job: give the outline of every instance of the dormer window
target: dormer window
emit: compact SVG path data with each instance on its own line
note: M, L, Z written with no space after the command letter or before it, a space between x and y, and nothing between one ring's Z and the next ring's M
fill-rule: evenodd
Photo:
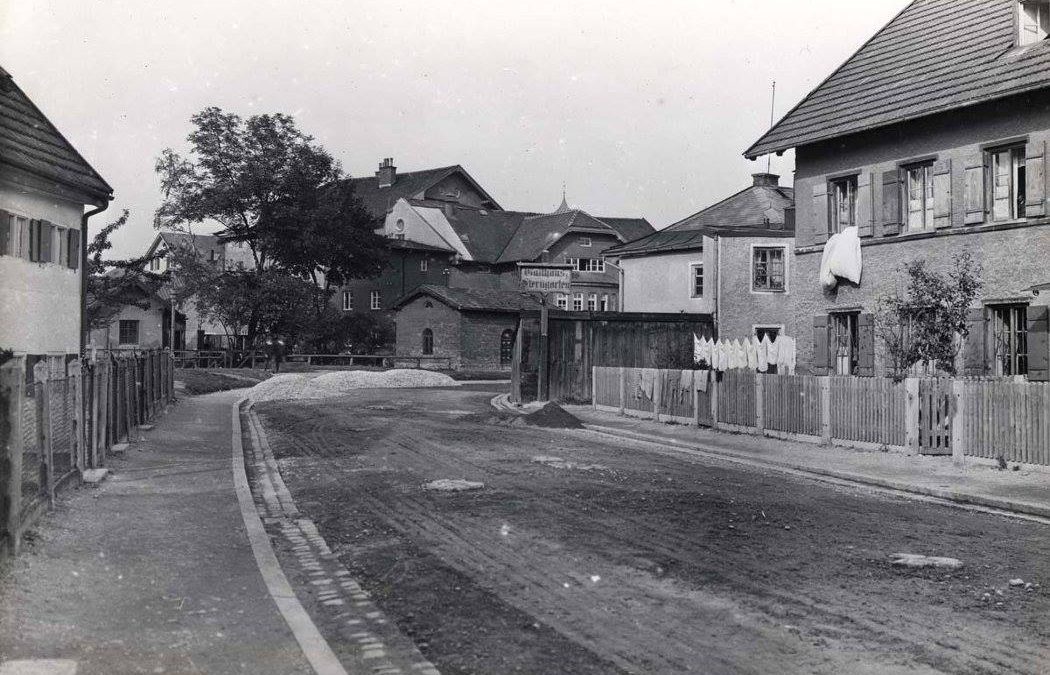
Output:
M1019 42L1021 46L1030 45L1046 39L1050 33L1050 0L1019 0L1018 4L1019 14Z

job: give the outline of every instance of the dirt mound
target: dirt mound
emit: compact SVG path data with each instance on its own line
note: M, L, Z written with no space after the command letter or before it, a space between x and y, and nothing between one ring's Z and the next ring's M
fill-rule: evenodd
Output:
M298 373L278 375L255 386L249 391L249 397L257 402L273 400L320 399L343 395L357 389L374 388L405 388L458 386L458 383L445 374L421 370L395 369L387 371L339 371L316 373Z
M546 404L541 408L524 416L522 420L529 425L548 428L573 429L582 429L583 425L580 420L557 404L551 402Z

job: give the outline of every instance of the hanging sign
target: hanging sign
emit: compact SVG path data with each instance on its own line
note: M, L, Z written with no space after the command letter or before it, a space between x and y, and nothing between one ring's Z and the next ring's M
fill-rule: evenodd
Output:
M568 265L540 264L519 264L520 274L520 287L522 291L546 293L567 293L571 291L572 267Z

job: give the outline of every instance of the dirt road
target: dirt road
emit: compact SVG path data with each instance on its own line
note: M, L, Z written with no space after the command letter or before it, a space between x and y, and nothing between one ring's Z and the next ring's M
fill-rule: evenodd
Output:
M1050 527L825 485L771 473L744 470L575 431L552 431L494 423L485 392L440 390L372 391L326 402L268 403L257 406L287 484L299 505L379 605L443 673L600 673L610 672L799 673L1048 672L1050 664ZM903 571L888 564L897 551L958 557L966 564L958 571ZM444 478L483 482L480 491L442 492L423 489L423 483ZM1009 587L1013 577L1041 587Z

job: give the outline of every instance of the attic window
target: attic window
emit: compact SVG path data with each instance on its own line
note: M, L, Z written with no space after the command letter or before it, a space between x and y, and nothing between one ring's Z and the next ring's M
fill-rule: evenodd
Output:
M466 234L461 234L460 237L461 241L465 243L470 241L469 240L469 236Z
M1022 46L1034 44L1047 38L1050 33L1050 0L1018 0L1019 18L1018 22L1019 32L1019 44Z

